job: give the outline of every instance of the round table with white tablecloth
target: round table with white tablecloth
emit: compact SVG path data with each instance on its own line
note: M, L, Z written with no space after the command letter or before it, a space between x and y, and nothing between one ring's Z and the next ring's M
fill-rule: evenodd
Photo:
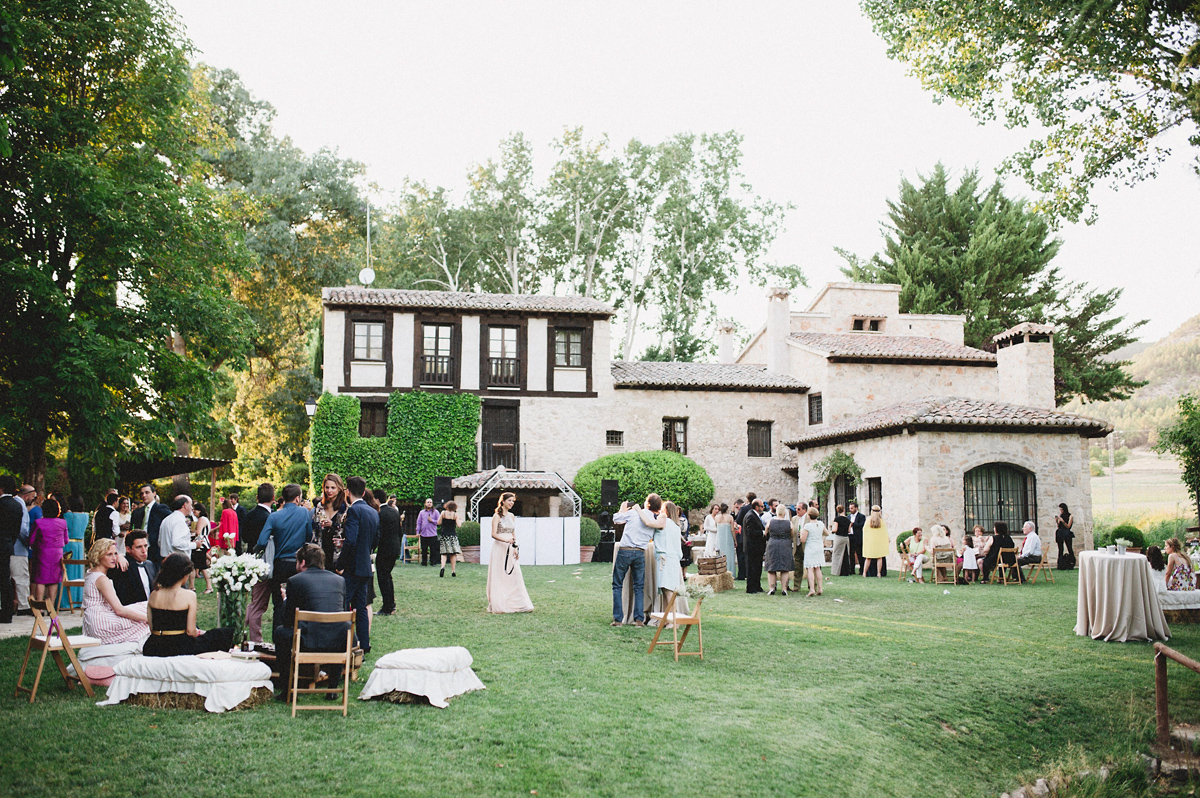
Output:
M1110 554L1105 551L1086 551L1080 553L1076 634L1109 641L1148 640L1167 640L1170 633L1153 581L1155 577L1146 558L1140 554Z

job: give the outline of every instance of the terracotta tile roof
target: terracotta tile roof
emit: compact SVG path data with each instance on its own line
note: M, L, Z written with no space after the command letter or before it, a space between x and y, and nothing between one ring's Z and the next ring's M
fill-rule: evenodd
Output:
M1053 334L1056 328L1051 324L1043 324L1031 322L1024 322L992 337L993 342L998 342L1026 334L1035 335L1049 335Z
M1005 403L949 397L928 397L893 405L823 428L817 426L795 440L784 442L787 446L800 450L839 442L897 434L904 428L916 430L955 427L985 431L1008 431L1073 433L1088 437L1100 437L1111 432L1111 425L1102 420L1058 411Z
M790 334L791 341L822 353L828 358L835 361L864 361L897 360L986 365L995 366L995 354L978 349L954 344L937 338L916 336L892 336L873 333L843 333L839 334L808 332Z
M598 300L578 296L522 295L461 292L363 288L359 287L324 287L322 291L322 299L326 305L341 305L407 308L564 313L576 313L610 317L615 311L611 306Z
M784 392L805 392L809 387L793 377L768 371L765 366L749 364L723 364L679 362L630 361L614 361L610 366L616 388L635 388L665 390L735 390L739 389Z
M558 491L562 483L561 478L554 472L527 472L506 470L496 486L496 490L549 490ZM452 489L478 490L497 470L491 469L452 479Z

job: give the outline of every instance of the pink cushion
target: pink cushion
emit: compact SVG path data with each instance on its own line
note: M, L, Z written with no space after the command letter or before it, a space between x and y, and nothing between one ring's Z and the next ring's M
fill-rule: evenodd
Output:
M115 673L113 668L106 666L93 665L84 668L84 673L88 680L94 685L105 686L109 686L113 680Z

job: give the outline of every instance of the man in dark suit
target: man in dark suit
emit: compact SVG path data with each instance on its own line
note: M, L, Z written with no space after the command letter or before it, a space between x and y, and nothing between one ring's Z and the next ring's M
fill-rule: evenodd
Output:
M757 495L753 492L748 492L746 501L735 509L734 521L736 525L735 530L735 544L737 564L737 573L735 578L740 581L744 581L746 577L746 564L744 544L744 536L741 531L745 515L750 512ZM742 501L738 499L735 506Z
M291 683L291 660L296 611L329 612L345 612L345 580L336 573L324 569L324 552L320 546L306 543L296 554L296 573L287 580L287 595L280 623L274 630L277 664L283 688L276 697L282 701L288 700ZM322 623L302 622L300 626L301 649L307 651L339 651L344 650L349 623ZM335 684L341 677L341 667L325 665L325 671Z
M131 529L146 531L149 544L149 559L157 567L162 561L159 542L159 531L162 523L172 512L168 506L159 501L153 485L142 485L139 495L145 506L133 511L131 518Z
M115 591L122 604L127 606L139 602L147 601L157 575L158 569L148 558L149 551L147 533L137 528L125 535L125 552L127 565L125 569L110 569L108 574L112 580Z
M867 517L860 512L856 501L851 500L848 504L850 525L849 546L851 553L851 560L850 575L854 575L854 566L857 565L862 571L863 565L862 546L864 525Z
M245 521L239 515L239 547L244 540L246 549L253 549L271 513L270 506L275 496L275 489L271 483L262 483L257 490L257 506L245 513ZM272 588L269 578L258 582L251 590L251 598L247 610L246 625L249 639L256 643L262 643L261 620L270 601Z
M369 610L370 605L369 590L372 574L371 554L379 543L379 514L362 499L367 487L363 478L355 476L348 479L346 483L350 498L344 529L344 542L339 562L346 580L347 607L357 609L356 624L359 641L365 653L370 651L369 629L370 625Z
M402 516L398 509L388 504L388 498L385 491L376 489L373 493L380 505L379 512L379 541L376 562L376 569L382 605L379 615L392 615L396 610L392 572L402 550L401 535Z
M752 511L744 513L742 526L743 546L745 561L747 586L746 590L748 594L764 592L761 585L761 576L766 543L765 530L761 517L764 510L761 500L756 499L751 503Z
M20 535L22 522L24 515L24 503L15 497L17 487L14 478L9 475L0 475L0 623L12 624L15 599L10 567L10 559L14 551L14 545Z

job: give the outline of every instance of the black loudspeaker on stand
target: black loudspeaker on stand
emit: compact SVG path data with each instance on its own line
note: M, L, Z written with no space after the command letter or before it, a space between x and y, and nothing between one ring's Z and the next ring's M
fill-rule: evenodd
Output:
M435 508L441 508L444 503L452 500L452 478L447 476L434 476L434 493L433 498Z
M605 479L601 481L601 498L600 505L608 507L615 507L620 504L619 497L619 490L618 481Z

